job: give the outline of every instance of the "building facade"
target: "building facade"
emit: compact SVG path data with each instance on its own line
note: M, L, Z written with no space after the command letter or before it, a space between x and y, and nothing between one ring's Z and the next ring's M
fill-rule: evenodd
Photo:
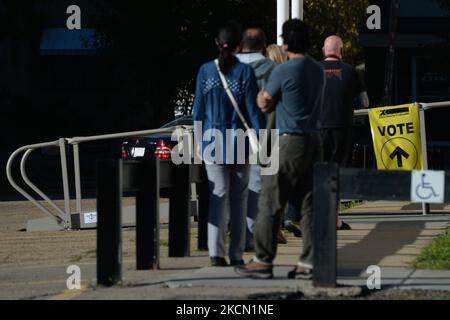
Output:
M398 24L394 40L395 56L393 79L392 104L398 104L417 102L427 102L450 101L450 38L450 1L444 0L399 0ZM365 50L366 59L365 73L369 96L373 107L379 105L382 101L385 81L386 59L389 43L389 31L391 0L374 0L370 3L381 7L382 26L381 30L365 30L361 35L361 43ZM426 117L427 138L429 149L430 167L445 169L450 169L450 132L447 128L450 117L450 108L428 111Z

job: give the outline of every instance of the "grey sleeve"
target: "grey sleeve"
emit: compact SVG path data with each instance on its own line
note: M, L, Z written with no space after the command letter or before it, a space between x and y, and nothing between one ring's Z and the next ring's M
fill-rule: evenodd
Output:
M281 96L282 82L282 78L281 74L280 69L278 66L272 73L267 84L266 90L272 98L275 104L276 103L278 102Z

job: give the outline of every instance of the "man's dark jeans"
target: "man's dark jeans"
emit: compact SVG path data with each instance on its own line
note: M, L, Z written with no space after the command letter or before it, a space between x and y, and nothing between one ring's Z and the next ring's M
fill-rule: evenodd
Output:
M258 205L259 209L255 229L255 248L257 260L267 263L272 263L275 258L277 250L277 236L280 226L280 221L284 207L289 199L295 199L302 208L301 230L303 235L303 251L299 260L304 266L312 268L313 260L312 235L312 184L314 163L322 160L322 151L320 135L316 134L311 135L281 135L279 142L279 170L277 174L262 177L262 188ZM271 157L277 155L275 149Z
M301 204L300 204L297 206L294 205L295 201L295 199L291 200L289 200L287 204L287 208L285 213L284 222L289 221L295 223L299 223L299 222L301 218Z
M349 166L351 162L352 134L352 127L347 127L345 128L340 128L322 129L322 140L324 152L324 160L328 162L336 162L340 167L344 167Z

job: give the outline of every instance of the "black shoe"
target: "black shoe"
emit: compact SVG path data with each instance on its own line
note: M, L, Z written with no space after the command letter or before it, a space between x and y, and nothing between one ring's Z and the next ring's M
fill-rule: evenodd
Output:
M228 266L228 264L225 259L226 258L220 257L211 257L211 266L216 267L224 267Z
M241 266L245 264L243 260L242 259L240 260L231 260L230 263L231 266Z
M343 221L341 222L341 226L336 229L338 230L352 230L351 226Z
M269 279L273 278L273 270L272 272L273 266L271 265L266 265L255 262L252 260L247 264L239 266L235 266L234 270L238 274L242 276L257 279Z
M305 268L301 267L295 267L293 270L288 273L288 278L291 279L297 279L310 280L312 277L312 269Z
M284 224L285 229L290 232L294 234L295 237L302 237L302 233L300 229L293 223L290 221L286 221Z

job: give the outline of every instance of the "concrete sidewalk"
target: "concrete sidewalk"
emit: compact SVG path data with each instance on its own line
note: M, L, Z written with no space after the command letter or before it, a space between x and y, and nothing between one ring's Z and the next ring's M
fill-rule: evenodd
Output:
M310 281L288 280L286 274L296 264L302 243L301 239L289 235L287 245L280 245L275 263L275 278L271 280L256 280L241 278L235 274L232 268L210 268L207 252L194 251L196 243L196 230L192 229L192 257L180 258L168 258L166 245L167 229L162 229L161 270L155 271L135 271L133 229L124 230L123 244L124 248L123 283L113 288L96 288L95 251L83 256L69 256L54 260L47 259L35 264L35 257L42 255L39 251L46 249L46 238L60 239L58 251L44 253L48 256L59 256L75 247L69 237L76 239L80 252L89 252L86 250L95 246L95 231L81 231L70 234L64 233L36 233L22 236L30 237L30 241L41 241L43 247L36 246L32 249L37 251L28 261L25 256L20 263L3 263L0 267L0 299L243 299L269 296L274 293L288 295L300 292L307 296L313 297L323 292L313 288ZM383 289L399 287L403 289L450 290L450 271L413 270L411 264L423 248L436 236L442 233L450 224L450 215L442 212L425 217L400 210L400 214L388 214L392 207L389 203L384 204L387 209L383 210L383 203L368 203L349 211L341 217L352 226L353 230L338 232L338 284L342 287L329 293L333 296L353 297L361 293L361 288L366 286L368 275L366 271L369 266L376 265L381 268L381 284ZM81 267L83 290L66 290L67 267L74 264ZM11 236L0 244L0 259L4 254L13 256L18 247L14 247L17 235L10 230ZM250 259L253 254L246 254L245 259ZM15 261L12 257L10 260L4 259L0 261Z
M363 203L363 204L347 210L345 210L345 214L356 214L360 213L365 215L384 214L392 215L393 214L422 214L422 203L412 203L404 201L368 201ZM430 206L431 214L446 214L444 213L450 214L450 204L431 204Z
M352 225L353 230L338 233L338 286L353 286L366 287L368 276L367 267L374 265L381 267L381 288L421 289L426 290L445 290L450 291L450 270L415 270L411 268L411 263L424 246L436 235L450 225L450 215L434 215L429 217L405 215L392 215L388 216L345 216L345 220ZM288 289L305 292L313 293L321 290L313 290L309 281L288 280L286 275L296 261L298 249L301 245L301 241L294 239L289 239L289 246L280 246L278 256L275 262L274 279L266 281L247 279L237 276L231 268L214 268L206 267L189 274L182 274L167 283L170 288L194 287L215 288L247 288Z

